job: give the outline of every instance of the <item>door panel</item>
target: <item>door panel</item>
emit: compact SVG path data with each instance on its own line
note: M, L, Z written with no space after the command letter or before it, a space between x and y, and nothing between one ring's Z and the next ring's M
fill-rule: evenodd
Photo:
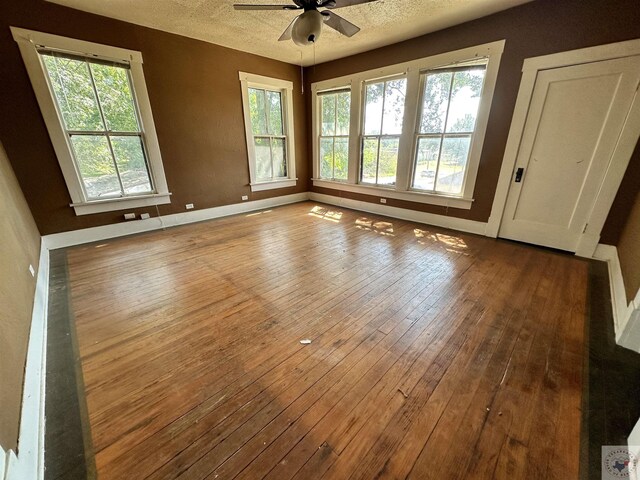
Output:
M520 183L513 176L499 235L503 237L571 251L575 250L601 185L640 79L640 56L546 70L538 73L515 167L525 169Z

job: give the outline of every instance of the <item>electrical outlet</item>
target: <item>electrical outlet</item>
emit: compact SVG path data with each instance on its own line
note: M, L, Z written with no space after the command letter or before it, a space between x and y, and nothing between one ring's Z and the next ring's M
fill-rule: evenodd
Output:
M385 204L387 203L387 199L385 198L380 198L380 203Z
M134 220L136 218L136 214L134 213L125 213L124 216L125 220Z
M242 198L242 201L247 201L248 199L248 195L244 195L240 198Z
M188 210L194 209L194 204L192 203L188 203L190 204L186 204L185 207Z
M29 268L29 272L31 273L32 277L35 277L35 272L34 268L30 263Z
M140 218L141 220L148 219L150 218L150 214L148 213L144 213L140 215Z

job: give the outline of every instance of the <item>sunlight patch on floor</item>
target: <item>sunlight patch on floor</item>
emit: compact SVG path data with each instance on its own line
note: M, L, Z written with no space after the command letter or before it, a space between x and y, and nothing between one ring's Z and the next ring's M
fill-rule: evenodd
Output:
M414 234L419 244L438 243L443 245L447 251L460 254L469 255L464 251L468 249L466 242L462 238L438 233L432 233L428 231L420 229L414 229Z
M394 233L393 225L391 222L377 221L372 220L366 217L359 217L355 223L357 228L377 233L381 235L390 236L395 236Z
M263 210L265 211L261 211L252 213L246 215L246 217L251 217L268 213L270 213L273 211L271 210Z
M342 217L343 213L338 211L332 210L318 206L314 206L308 214L309 215L336 223L339 223Z

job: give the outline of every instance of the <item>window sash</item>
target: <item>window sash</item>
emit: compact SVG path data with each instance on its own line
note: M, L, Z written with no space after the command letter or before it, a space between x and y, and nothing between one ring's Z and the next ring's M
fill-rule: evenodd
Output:
M262 99L263 97L263 119L266 130L266 133L262 134L257 134L253 133L253 125L251 125L252 129L252 133L254 136L279 136L272 133L273 131L270 118L271 108L271 104L267 100L267 92L279 94L280 100L280 109L279 114L282 131L282 136L286 137L287 135L286 127L283 109L283 104L285 97L284 91L277 89L271 89L254 86L250 84L248 86L248 90L253 90L263 92Z
M389 188L395 186L397 182L397 168L398 159L396 158L396 180L392 183L379 183L380 157L381 146L383 140L397 140L399 145L401 138L401 134L385 135L379 134L381 135L362 135L362 138L360 148L360 183L367 185L372 185ZM377 143L376 162L376 167L375 182L369 182L364 180L364 149L365 141L369 139L376 139ZM396 157L399 153L399 147L396 153Z
M318 151L321 151L322 140L331 138L332 142L331 169L332 173L331 177L323 177L320 168L319 173L320 178L335 181L346 182L348 177L346 178L336 178L335 171L335 147L336 139L345 139L347 142L347 168L348 166L348 144L350 136L348 135L319 135L318 140ZM320 158L320 163L322 160Z
M438 134L417 134L414 146L415 155L412 176L412 185L411 190L414 190L422 192L440 193L448 195L452 193L438 188L438 181L440 172L442 153L445 139L454 138L468 138L470 145L473 139L473 132L468 133L454 132L456 133ZM418 166L419 145L421 139L439 139L439 146L438 155L436 159L436 168L434 174L434 188L423 188L415 184L415 176ZM470 147L466 155L462 171L464 176L467 170L470 151ZM461 195L462 193L452 195Z
M397 134L384 134L385 118L385 109L387 98L387 84L394 81L401 80L405 80L405 103L403 106L403 110L406 108L407 96L406 84L408 80L407 76L403 74L404 75L397 75L381 79L369 80L363 82L362 91L362 106L363 104L362 113L362 119L361 123L362 127L362 136L373 136L377 134L366 134L366 127L367 103L367 86L378 84L383 84L382 95L381 116L380 118L379 135L396 135L401 136L404 129L404 120L401 128L401 132Z
M270 165L270 170L271 174L269 177L263 178L258 177L258 173L256 171L256 179L261 182L284 179L288 178L289 173L288 170L288 156L287 137L283 135L254 135L254 146L256 139L269 139ZM282 141L283 147L283 158L284 176L275 176L276 164L274 153L274 146L273 139L278 139Z
M59 116L61 126L66 136L71 154L80 182L79 181L85 200L95 200L107 198L118 198L135 197L141 194L150 194L157 193L153 176L151 171L143 132L140 128L142 124L129 65L123 63L89 58L84 56L54 51L50 49L37 49L39 56L50 55L56 57L67 58L86 63L93 93L104 130L74 130L68 128L52 84L51 73L48 68L44 67L45 79L48 85L51 97ZM91 63L114 66L125 70L128 84L131 94L138 130L125 132L109 130L101 99L98 93L93 73L90 67ZM108 147L120 190L120 195L93 196L89 194L81 170L76 151L71 141L73 136L102 136L106 138ZM120 136L139 137L144 163L150 187L148 191L131 193L127 193L118 164L111 139L111 137L122 137Z

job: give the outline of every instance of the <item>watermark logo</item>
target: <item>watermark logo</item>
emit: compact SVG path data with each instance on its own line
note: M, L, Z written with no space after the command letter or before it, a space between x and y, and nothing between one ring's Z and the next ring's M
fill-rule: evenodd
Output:
M602 446L602 480L615 480L619 479L640 480L638 473L638 458L628 446Z

